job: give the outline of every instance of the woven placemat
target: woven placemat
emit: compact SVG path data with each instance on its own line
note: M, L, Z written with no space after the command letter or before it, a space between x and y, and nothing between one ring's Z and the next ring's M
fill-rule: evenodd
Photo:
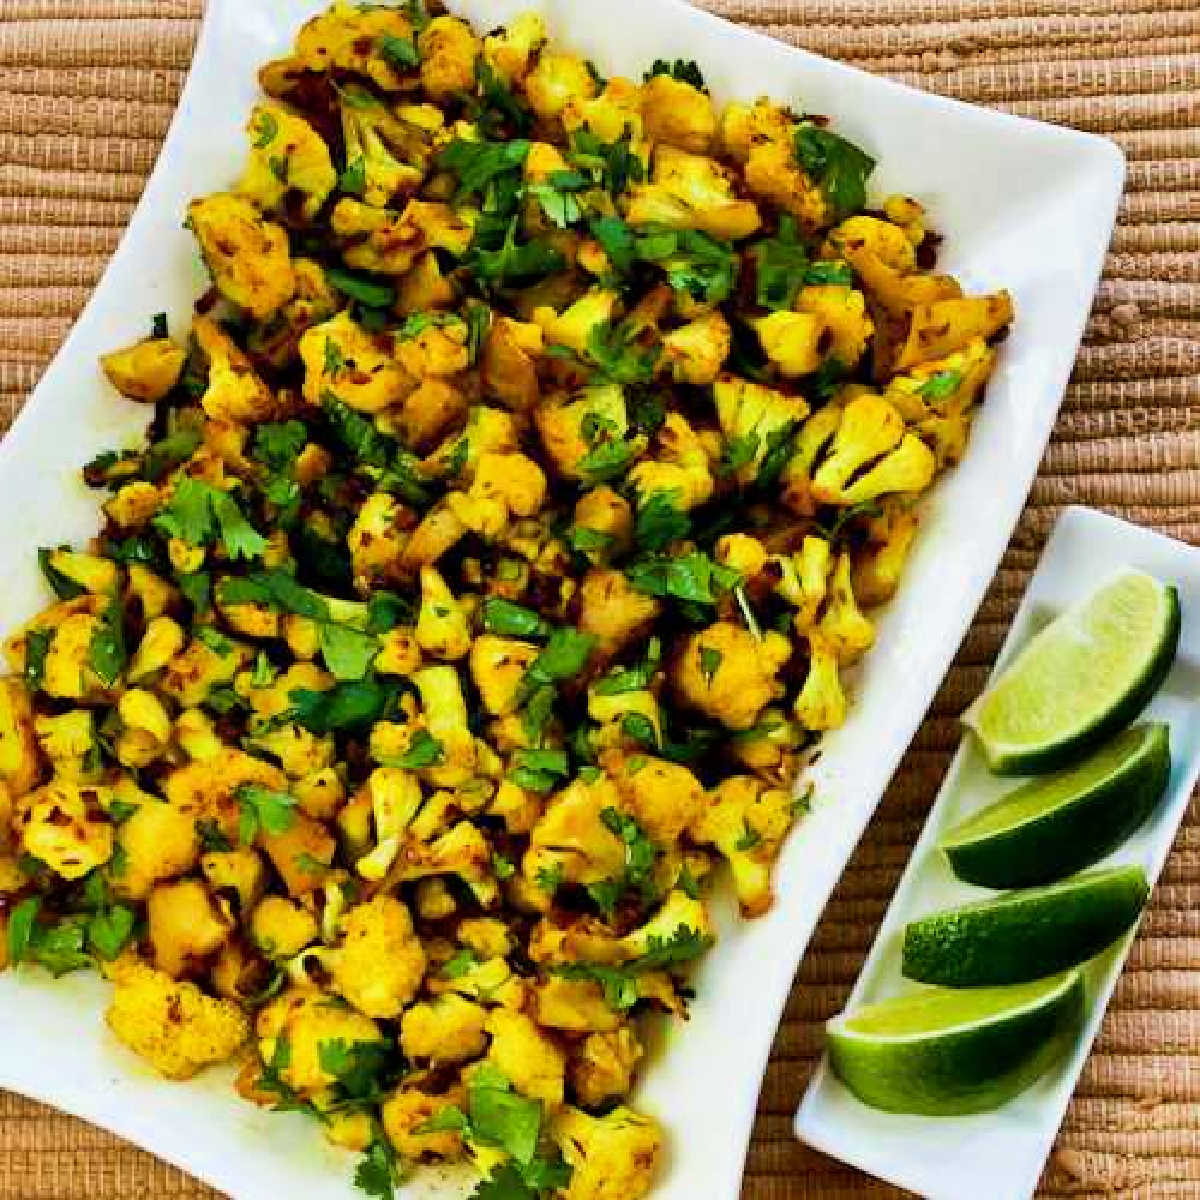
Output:
M706 0L706 7L783 39L936 92L1110 135L1129 156L1129 181L1103 283L1053 440L1008 554L962 651L827 911L800 970L765 1080L743 1196L748 1200L894 1196L898 1193L800 1146L791 1138L790 1121L818 1049L821 1021L842 1006L956 743L955 717L982 683L1052 522L1063 504L1082 501L1200 544L1200 6L1196 0ZM188 65L202 0L0 0L0 429L11 420L82 306L120 235L154 159ZM1044 1196L1200 1197L1200 806L1193 802L1044 1177ZM214 1196L213 1192L106 1133L15 1096L0 1093L0 1200L116 1200Z

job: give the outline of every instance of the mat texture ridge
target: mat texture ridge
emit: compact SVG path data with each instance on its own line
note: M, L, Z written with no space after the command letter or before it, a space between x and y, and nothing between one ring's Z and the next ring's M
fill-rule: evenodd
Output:
M1191 542L1200 544L1200 0L704 0L705 8L792 43L942 94L1111 136L1129 156L1128 185L1097 301L1054 436L1009 551L947 680L826 912L800 969L763 1086L742 1200L899 1196L897 1192L800 1146L791 1136L791 1118L818 1051L822 1021L841 1008L957 742L955 717L979 690L1056 514L1065 503L1088 503ZM153 164L188 65L204 0L0 0L0 431L10 423L102 273ZM1042 1181L1042 1197L1200 1198L1200 803L1194 798ZM0 1091L0 1200L155 1200L217 1194L104 1131Z

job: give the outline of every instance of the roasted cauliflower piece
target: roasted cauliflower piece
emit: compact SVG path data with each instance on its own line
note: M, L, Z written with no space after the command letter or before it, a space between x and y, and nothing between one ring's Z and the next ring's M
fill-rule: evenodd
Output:
M396 1018L415 995L425 971L425 954L419 939L415 936L409 910L400 900L379 894L372 900L349 910L342 922L343 941L331 965L333 988L363 1014L378 1018Z
M114 990L106 1021L118 1039L153 1065L166 1079L185 1080L206 1066L229 1060L242 1048L249 1035L249 1021L237 1005L205 995L194 983L178 981L134 959L119 961L114 971Z
M327 144L304 118L279 104L269 102L255 106L248 125L251 149L246 167L238 187L239 193L252 201L264 212L278 211L288 193L293 190L303 195L303 211L306 218L312 220L336 185L337 176Z
M216 286L223 296L258 320L264 320L279 310L294 295L296 284L285 229L265 219L249 200L230 193L219 193L193 202L188 207L188 220Z
M788 639L771 631L760 642L748 631L730 622L722 621L688 637L672 670L672 683L681 701L720 721L730 729L743 730L750 728L764 707L782 695L782 686L776 675L793 653Z
M569 1105L552 1121L551 1134L572 1170L571 1180L563 1193L565 1200L638 1200L649 1193L653 1185L662 1149L662 1134L656 1122L625 1107L617 1107L603 1117L591 1116Z
M663 145L655 150L650 182L631 187L628 221L636 225L658 225L676 229L698 229L715 237L735 241L748 237L759 229L762 220L754 202L736 198L729 171L711 158Z
M128 347L102 356L100 362L105 375L117 390L128 399L146 403L156 403L168 394L178 382L186 360L186 353L167 337L153 337L139 341Z

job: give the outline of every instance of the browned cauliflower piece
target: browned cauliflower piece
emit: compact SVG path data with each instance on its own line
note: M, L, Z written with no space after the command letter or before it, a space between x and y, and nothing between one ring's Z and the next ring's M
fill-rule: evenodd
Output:
M151 1063L165 1078L177 1080L188 1079L203 1067L230 1059L242 1048L249 1035L249 1022L237 1005L204 995L194 983L179 982L137 960L120 960L113 971L115 987L106 1020L118 1039Z
M592 1116L568 1105L552 1122L551 1134L572 1170L570 1182L562 1193L565 1200L641 1200L652 1188L662 1149L662 1133L654 1119L620 1106L602 1117Z
M190 202L188 209L188 219L217 288L226 298L258 320L264 320L280 309L294 294L296 285L285 229L265 219L250 201L230 193L219 193Z
M392 1018L397 1017L415 995L425 972L426 958L420 939L415 935L409 910L401 901L386 895L377 895L374 899L350 909L342 920L343 941L331 963L333 988L360 1011L371 1017Z
M105 375L117 390L129 399L147 403L157 403L178 383L186 358L184 350L167 337L155 337L141 340L128 347L102 356L100 362Z
M777 678L778 671L791 656L791 645L787 638L773 631L767 633L761 641L741 627L725 620L687 637L671 672L672 683L681 701L736 730L750 729L764 707L783 693Z

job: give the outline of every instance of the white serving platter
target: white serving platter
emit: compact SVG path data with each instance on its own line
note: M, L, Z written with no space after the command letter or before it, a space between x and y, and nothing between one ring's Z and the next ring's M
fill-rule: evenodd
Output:
M1132 931L1086 967L1088 1009L1083 1030L1069 1054L1037 1083L996 1112L965 1117L934 1118L883 1113L860 1103L834 1076L826 1059L822 1060L799 1107L795 1127L798 1136L818 1149L934 1200L959 1200L974 1193L990 1200L1025 1200L1034 1190L1135 935ZM1157 695L1139 718L1169 723L1172 764L1168 790L1148 820L1121 846L1098 865L1142 865L1152 884L1161 871L1200 774L1200 550L1093 510L1073 506L1058 521L996 663L998 673L1036 631L1124 566L1139 568L1178 588L1183 617L1177 661ZM972 736L964 736L847 1005L870 1003L912 988L899 974L904 923L922 914L996 893L957 881L936 844L946 830L1012 788L1017 781L992 777Z
M925 201L945 242L943 265L973 291L1009 287L1019 310L963 464L934 491L901 593L879 621L879 639L858 680L853 715L826 743L817 772L815 809L785 847L777 872L777 902L768 916L746 927L720 915L721 940L696 977L699 995L686 1028L670 1030L637 1099L670 1130L673 1150L656 1195L673 1200L726 1200L737 1195L762 1072L790 982L825 901L943 677L1009 539L1053 424L1097 282L1123 180L1123 157L1110 141L933 97L785 46L697 11L679 0L453 0L451 8L491 28L522 8L544 10L555 40L588 53L605 73L640 73L655 57L698 59L718 101L764 95L834 117L837 128L878 157L874 194L902 190ZM0 635L34 612L46 599L33 559L36 546L87 540L97 529L96 502L77 481L76 468L101 450L138 439L147 409L118 399L95 368L98 354L144 335L150 314L166 310L175 329L187 328L192 300L206 284L190 237L180 226L188 198L231 185L246 152L242 128L256 95L255 68L286 50L298 25L324 5L314 0L210 0L191 74L159 160L124 239L89 305L0 448L0 490L11 516L0 539L0 568L7 585ZM50 980L23 972L0 975L0 1019L12 1033L0 1062L0 1083L108 1127L242 1200L295 1195L315 1200L349 1197L351 1162L297 1118L267 1115L236 1099L219 1070L187 1086L160 1082L109 1036L101 1020L107 989L95 979Z

